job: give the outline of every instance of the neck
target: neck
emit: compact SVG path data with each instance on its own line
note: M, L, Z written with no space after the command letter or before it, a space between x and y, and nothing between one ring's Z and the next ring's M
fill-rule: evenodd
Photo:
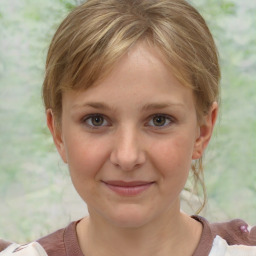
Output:
M96 220L92 217L85 218L78 224L77 229L79 243L84 255L89 256L93 255L98 256L114 256L119 255L128 256L133 255L148 256L152 255L156 256L161 255L161 256L170 255L182 256L191 255L196 248L201 235L201 225L188 216L183 214L179 210L175 212L167 212L163 218L159 218L152 223L136 228L122 228L111 225L108 221Z

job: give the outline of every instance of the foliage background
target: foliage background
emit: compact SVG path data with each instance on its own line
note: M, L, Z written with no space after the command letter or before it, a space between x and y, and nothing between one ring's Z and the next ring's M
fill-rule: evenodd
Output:
M62 163L53 146L49 133L46 128L43 108L41 98L41 86L43 79L45 57L50 40L57 26L71 8L81 2L72 0L11 0L0 0L0 159L0 237L20 242L31 240L64 226L70 221L87 214L86 208L77 195L71 185L66 167ZM203 214L212 221L239 217L255 224L256 208L256 87L256 2L249 0L193 0L192 2L200 11L207 21L213 33L219 48L222 71L222 98L220 118L213 139L205 157L206 181L208 192L209 202Z

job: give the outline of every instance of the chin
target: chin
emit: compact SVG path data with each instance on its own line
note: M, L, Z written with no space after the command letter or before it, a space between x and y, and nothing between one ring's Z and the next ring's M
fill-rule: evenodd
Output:
M145 225L150 222L151 218L154 216L150 216L148 211L140 209L139 208L141 207L135 206L131 206L131 205L127 207L123 207L123 209L116 209L112 216L108 216L108 219L114 226L122 228L139 228Z

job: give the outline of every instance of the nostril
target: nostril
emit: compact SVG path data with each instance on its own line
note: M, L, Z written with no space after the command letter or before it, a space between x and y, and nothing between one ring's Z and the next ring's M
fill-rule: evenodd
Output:
M110 155L110 160L113 165L120 168L121 170L128 171L134 170L139 168L145 161L145 157L143 156L143 152L139 152L136 154L130 155L132 154L126 153L116 152L112 152L111 157Z
M111 151L110 159L111 163L115 166L119 166L120 170L129 171L139 168L145 161L144 151L142 149L141 141L139 140L137 135L134 131L134 129L129 129L128 131L127 127L126 127L124 132L122 133L116 134L115 140L113 144L112 153Z

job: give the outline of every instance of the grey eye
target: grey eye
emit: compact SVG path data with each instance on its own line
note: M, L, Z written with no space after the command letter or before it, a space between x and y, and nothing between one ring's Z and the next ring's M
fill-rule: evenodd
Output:
M154 125L157 126L161 126L165 125L166 121L166 117L162 116L157 116L152 119L154 120L152 120Z
M149 126L158 127L163 127L167 126L172 122L171 117L170 117L163 115L156 115L154 116L153 116L151 120L150 120L148 124Z
M91 121L92 125L97 126L101 126L104 122L104 118L100 116L93 116L95 117L91 117Z
M96 127L107 126L108 124L108 123L104 117L100 115L92 115L94 116L90 116L86 118L84 122L88 125L92 127Z

